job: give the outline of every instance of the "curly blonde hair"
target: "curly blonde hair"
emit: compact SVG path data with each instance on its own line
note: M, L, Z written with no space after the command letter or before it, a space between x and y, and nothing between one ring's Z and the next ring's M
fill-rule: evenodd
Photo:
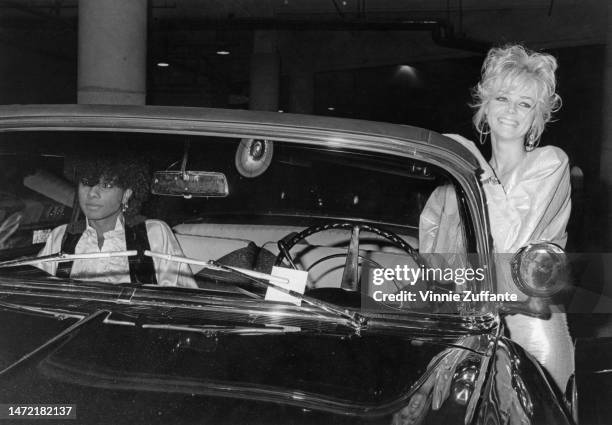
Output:
M530 130L537 145L546 125L552 119L552 114L559 110L561 106L561 98L556 92L556 81L555 72L558 66L555 57L549 54L530 51L521 45L515 44L490 49L482 66L482 75L481 79L472 92L473 102L471 106L476 109L473 119L474 126L481 136L488 134L487 125L486 108L491 100L501 91L514 89L531 85L536 88L536 99L534 121Z

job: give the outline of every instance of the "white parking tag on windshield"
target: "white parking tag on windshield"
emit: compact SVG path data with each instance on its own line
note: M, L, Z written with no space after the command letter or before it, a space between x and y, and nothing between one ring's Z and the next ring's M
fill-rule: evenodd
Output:
M305 290L308 274L308 272L304 271L274 266L271 273L274 277L281 277L287 279L289 283L275 283L275 285L298 293L303 294ZM275 288L269 287L265 296L265 300L287 302L297 305L301 305L301 299L297 297L288 294Z
M33 235L32 244L37 244L46 242L47 239L52 229L43 229L41 230L35 230L33 231Z

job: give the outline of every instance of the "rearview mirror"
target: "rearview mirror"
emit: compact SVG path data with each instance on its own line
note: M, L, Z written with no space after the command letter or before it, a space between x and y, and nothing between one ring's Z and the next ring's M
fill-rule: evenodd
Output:
M169 196L182 196L186 198L197 197L226 197L229 193L227 178L223 173L198 171L159 171L154 173L151 191L153 194Z

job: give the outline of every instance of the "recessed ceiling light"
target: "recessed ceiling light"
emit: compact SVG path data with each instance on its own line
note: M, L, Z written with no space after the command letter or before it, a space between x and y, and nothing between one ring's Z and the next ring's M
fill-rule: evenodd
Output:
M226 50L220 50L216 51L216 54L219 55L229 55L230 53L230 51Z
M158 62L157 65L159 67L169 67L169 63L165 62Z
M401 74L408 75L414 77L415 77L417 72L415 68L409 65L400 65L398 69L398 72Z
M331 106L327 108L329 111L334 111L335 109L335 107L331 107Z

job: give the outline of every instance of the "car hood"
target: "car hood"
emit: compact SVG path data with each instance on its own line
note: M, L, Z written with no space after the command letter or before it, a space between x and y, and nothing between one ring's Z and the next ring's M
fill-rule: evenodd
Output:
M0 375L0 398L6 402L67 403L77 404L79 422L97 421L104 416L110 420L118 411L127 417L142 417L142 422L151 423L169 416L189 418L192 414L200 420L207 416L215 423L225 422L242 423L235 415L214 416L240 405L243 413L256 414L266 423L287 423L288 417L314 418L321 415L388 422L392 415L407 405L411 396L427 377L448 348L438 343L391 336L372 335L352 336L304 332L285 332L274 334L252 334L152 328L113 320L107 312L101 311L76 324L73 319L51 319L26 312L2 310L2 340L16 342L3 345L3 371ZM460 348L479 364L482 355Z

